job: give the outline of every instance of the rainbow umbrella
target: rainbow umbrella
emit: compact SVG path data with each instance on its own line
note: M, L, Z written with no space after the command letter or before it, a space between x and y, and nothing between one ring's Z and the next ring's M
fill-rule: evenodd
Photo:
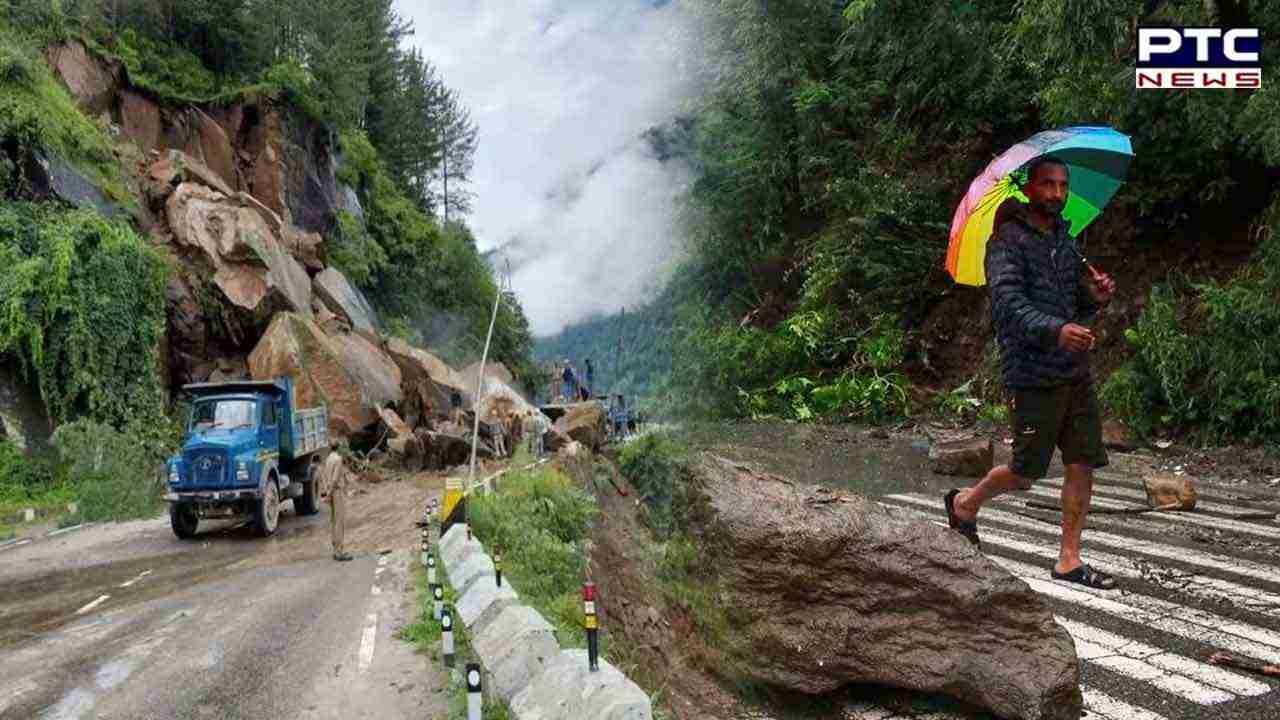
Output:
M1075 237L1098 216L1123 182L1133 155L1129 137L1105 126L1078 126L1042 132L1014 146L991 162L972 183L954 215L946 263L947 270L958 283L977 286L985 284L984 260L987 241L991 234L996 211L1007 198L1029 201L1018 188L1025 177L1025 166L1036 157L1051 154L1065 162L1070 170L1070 193L1063 212L1064 218L1070 221L1070 234Z

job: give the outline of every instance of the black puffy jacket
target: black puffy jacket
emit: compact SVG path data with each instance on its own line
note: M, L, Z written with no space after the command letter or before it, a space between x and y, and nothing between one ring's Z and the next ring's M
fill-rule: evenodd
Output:
M1089 353L1070 353L1058 346L1059 332L1064 325L1072 322L1084 324L1092 320L1099 310L1083 283L1083 256L1068 233L1069 223L1059 217L1053 233L1047 234L1030 225L1024 212L1001 226L986 246L985 273L992 295L992 317L1002 354L1002 374L1006 386L1012 389L1043 388L1090 379Z

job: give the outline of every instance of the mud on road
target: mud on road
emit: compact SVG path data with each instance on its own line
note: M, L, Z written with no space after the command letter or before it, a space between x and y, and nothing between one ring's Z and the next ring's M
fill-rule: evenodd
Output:
M0 650L59 628L81 617L77 611L106 594L111 609L146 602L211 581L223 580L245 570L325 558L332 554L327 503L317 516L300 517L286 504L277 532L270 538L258 538L246 522L202 521L198 537L187 541L176 539L165 516L147 520L94 526L61 536L41 538L23 546L0 551ZM415 549L419 530L409 521L430 492L442 492L444 476L424 473L376 483L355 482L349 502L346 538L348 550L359 555L386 549Z

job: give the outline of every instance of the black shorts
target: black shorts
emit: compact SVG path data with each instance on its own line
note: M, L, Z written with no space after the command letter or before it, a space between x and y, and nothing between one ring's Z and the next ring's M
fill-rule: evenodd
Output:
M1010 468L1017 475L1033 480L1043 478L1047 472L1055 447L1061 448L1063 465L1086 464L1096 469L1106 466L1109 462L1102 442L1099 406L1092 380L1057 387L1014 390L1010 406L1010 418L1013 435L1013 461Z

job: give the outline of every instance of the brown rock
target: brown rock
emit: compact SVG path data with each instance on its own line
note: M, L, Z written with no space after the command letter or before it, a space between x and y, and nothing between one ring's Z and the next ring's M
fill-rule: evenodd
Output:
M485 377L495 379L508 385L514 384L514 376L506 366L499 362L488 361L485 365ZM461 374L466 378L468 386L472 387L476 386L480 369L481 363L477 361L463 370Z
M208 382L220 382L249 379L250 376L246 359L237 357L230 358L220 358L216 361L215 366L208 376Z
M384 408L379 411L381 419L391 436L411 435L412 433L408 425L400 417L395 411L388 408Z
M161 120L159 106L143 95L133 90L123 89L120 94L121 127L124 135L146 152L159 148L161 144Z
M96 116L108 111L113 107L119 86L119 69L115 65L100 61L77 39L50 46L46 51L46 60L70 92L78 107L87 115Z
M295 258L310 270L317 272L323 271L325 267L324 238L319 234L312 232L303 232L291 228L287 235L290 252Z
M324 402L329 412L329 429L334 438L347 438L368 429L380 420L378 409L398 400L399 376L394 364L384 356L380 360L374 347L371 352L359 348L349 339L332 339L312 320L294 313L278 313L248 359L252 378L262 380L288 375L295 380L297 407L310 408ZM387 385L395 386L394 394L387 391Z
M932 470L936 473L946 475L970 477L984 477L993 467L994 448L991 439L975 438L936 441L930 446L929 457Z
M244 310L262 315L281 309L311 315L311 285L305 271L286 251L258 212L217 191L191 183L182 183L166 203L166 214L176 242L201 254L215 270L214 282L232 304ZM263 306L263 299L271 299L270 304Z
M827 693L851 683L868 683L949 695L1004 717L1031 720L1077 720L1081 714L1079 665L1072 639L1054 620L1052 611L1029 586L981 554L955 532L883 508L863 497L785 480L703 453L693 460L687 502L693 532L706 556L702 566L718 574L726 606L732 607L729 653L742 661L738 666L754 680L809 694Z
M337 315L347 321L354 329L376 334L376 314L369 302L359 290L349 283L343 274L335 268L329 267L313 278L313 290L316 296L323 301L325 305Z
M396 363L379 347L360 334L354 333L329 334L330 340L343 362L357 379L368 402L376 409L389 405L399 405L402 400L402 374Z
M1128 426L1119 420L1109 419L1102 424L1102 436L1105 447L1123 452L1133 450L1136 446L1135 436Z
M165 186L171 189L177 184L186 181L198 183L229 197L235 194L220 176L199 160L179 150L171 150L153 163L147 171L147 179L156 186Z
M562 448L573 442L572 438L563 431L554 425L550 425L546 433L546 445L548 450L552 452L557 452Z
M1154 473L1143 477L1148 502L1151 507L1159 507L1177 504L1179 509L1187 511L1195 509L1198 498L1198 492L1192 479L1186 476L1180 476L1168 473Z
M194 128L205 165L220 177L227 186L234 188L238 186L238 179L232 145L224 129L211 117L198 109L193 109Z
M288 223L292 221L286 198L286 170L284 166L284 131L282 117L277 109L259 106L256 111L260 121L254 125L248 135L245 149L253 160L252 165L247 172L250 193Z
M554 427L562 434L594 451L598 451L603 444L607 431L605 407L597 402L585 402L569 406L567 411L555 422Z
M438 357L428 351L414 347L396 337L385 342L385 351L399 367L406 385L416 391L424 393L429 404L436 413L447 413L451 411L451 393L456 389L462 396L464 409L470 408L471 393L460 375Z

